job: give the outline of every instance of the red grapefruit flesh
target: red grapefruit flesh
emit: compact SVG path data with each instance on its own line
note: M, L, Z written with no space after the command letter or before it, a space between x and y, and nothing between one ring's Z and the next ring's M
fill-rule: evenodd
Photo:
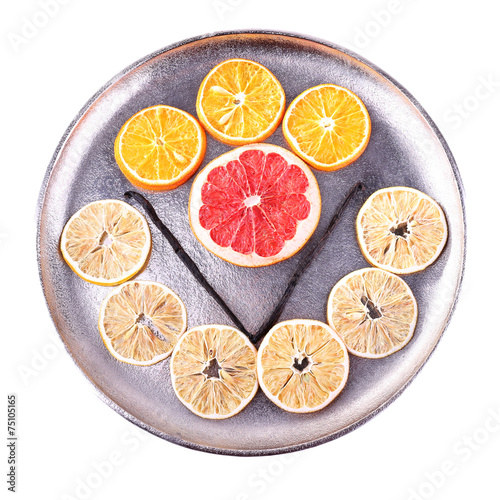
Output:
M189 207L190 223L195 235L208 250L225 260L240 266L255 267L270 265L290 257L303 247L313 233L319 220L321 208L320 192L314 175L306 164L291 152L280 147L268 144L253 144L235 149L222 155L211 162L198 174L192 186Z

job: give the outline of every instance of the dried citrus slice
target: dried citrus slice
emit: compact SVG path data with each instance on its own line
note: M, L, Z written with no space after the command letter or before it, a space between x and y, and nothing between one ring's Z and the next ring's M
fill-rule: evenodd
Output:
M364 151L368 143L371 131L371 121L365 106L358 96L348 89L331 84L322 84L305 91L293 100L285 114L282 125L284 136L293 151L308 163L318 169L330 171L345 167L357 159Z
M285 109L285 94L281 85L277 79L267 68L253 61L241 59L231 59L220 63L209 72L203 81L199 89L196 106L199 119L211 135L222 142L233 145L239 145L262 141L271 135L279 125Z
M340 337L327 325L318 321L297 319L282 322L274 326L263 340L258 352L257 367L260 386L271 401L283 409L291 412L304 413L320 410L330 403L343 389L347 380L349 368L348 352Z
M319 220L321 209L320 192L315 178L309 167L292 153L277 146L266 144L257 144L240 147L224 154L211 162L198 174L192 186L189 204L190 223L194 234L209 251L230 262L241 266L256 267L269 265L288 258L302 248L313 233Z
M168 357L177 341L185 330L187 321L185 307L180 298L171 290L160 283L149 281L131 281L121 285L112 291L104 300L101 306L99 320L99 328L103 342L112 355L119 360L131 364L145 366L154 364Z
M196 170L201 163L205 154L206 144L205 132L197 120L185 111L167 105L157 105L142 110L132 116L122 127L115 140L115 158L122 172L133 185L147 190L162 190L173 189L187 180Z
M193 328L186 332L177 343L171 358L171 377L174 390L177 396L184 405L198 416L210 419L222 419L231 417L241 411L255 395L258 385L256 370L256 349L244 334L232 327L219 325L206 325Z
M126 203L119 200L101 200L89 204L83 207L70 218L63 230L60 243L61 252L66 262L76 274L85 280L95 284L110 286L118 284L128 280L141 271L147 261L151 247L151 236L146 219L135 209Z
M372 358L379 358L387 356L404 347L411 340L417 320L417 303L409 286L399 277L381 269L371 268L366 268L352 272L340 280L333 288L328 299L327 316L329 324L342 338L351 353L361 357Z
M377 191L370 196L361 209L358 215L356 224L358 240L363 254L370 264L397 274L407 274L423 270L435 261L441 253L447 240L447 226L445 216L440 206L431 198L425 194L415 189L404 187L391 187Z

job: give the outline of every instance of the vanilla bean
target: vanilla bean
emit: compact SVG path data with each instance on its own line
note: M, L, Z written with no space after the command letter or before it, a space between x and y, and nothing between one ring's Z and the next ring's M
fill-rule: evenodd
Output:
M185 251L177 239L164 223L160 219L150 202L142 195L133 191L128 191L123 195L127 198L131 198L138 202L146 212L154 224L167 240L176 254L185 265L198 282L202 285L209 294L219 305L233 322L239 330L249 337L250 335L238 318L210 284L204 276L196 264L192 259Z
M356 193L365 187L363 183L357 183L352 187L344 200L332 217L326 230L313 248L301 260L295 272L292 276L281 298L268 318L255 335L251 336L250 340L255 344L272 328L279 318L289 298L293 292L300 278L315 258L322 250L328 238L333 231L342 214L350 201Z
M344 200L332 217L327 228L316 244L300 262L295 272L292 276L282 296L266 321L254 335L250 335L240 321L206 279L196 264L184 250L176 238L158 216L152 205L143 195L133 191L127 191L124 195L128 198L132 198L140 204L149 216L151 220L169 242L174 251L192 274L231 319L234 323L253 343L257 343L272 327L276 323L302 275L322 249L348 204L357 192L364 189L363 183L357 183L352 187Z

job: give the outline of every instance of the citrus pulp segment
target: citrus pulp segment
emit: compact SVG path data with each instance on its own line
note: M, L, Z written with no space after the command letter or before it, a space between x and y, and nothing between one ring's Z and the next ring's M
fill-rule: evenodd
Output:
M186 329L187 319L186 309L180 298L171 290L160 283L149 281L131 281L121 285L112 291L104 300L101 306L99 320L99 329L103 341L106 347L113 356L119 360L131 364L145 366L154 364L168 357L172 351L178 339Z
M331 84L323 84L306 90L294 99L288 108L284 116L282 125L284 136L293 151L308 163L318 169L330 171L342 168L356 160L364 151L369 141L371 130L371 121L365 106L359 97L348 89Z
M403 348L412 338L418 315L417 304L410 287L399 277L386 271L375 268L365 268L353 272L344 277L333 287L328 300L327 313L328 323L340 336L351 353L361 357L372 358L381 358L389 355Z
M328 325L318 321L297 319L282 322L274 326L263 340L258 350L257 367L260 387L271 401L283 409L291 412L304 413L320 410L330 403L343 389L347 380L349 368L349 359L347 350L342 340Z
M197 112L200 120L210 134L222 142L233 145L239 145L262 141L271 135L279 125L285 109L285 94L281 85L277 79L267 68L256 62L243 59L232 59L224 61L212 69L204 79L200 86L197 98Z
M208 250L227 261L240 266L255 267L270 265L290 257L306 243L316 228L321 213L321 200L319 188L315 178L308 166L288 150L269 144L255 144L238 148L222 155L211 162L198 174L193 183L190 196L189 209L190 224L195 235Z
M174 390L178 398L187 408L200 417L211 419L223 419L231 417L241 411L255 395L258 385L256 370L256 349L244 334L232 327L219 325L205 325L190 329L181 337L174 350L171 360L171 378Z
M173 189L187 180L196 170L203 160L206 147L206 138L204 130L196 119L185 111L167 105L157 105L142 110L132 116L122 127L115 140L115 158L122 172L133 185L147 190L162 190Z
M99 200L86 205L73 215L66 224L61 235L60 247L63 257L72 270L79 276L85 280L95 284L110 286L118 284L128 280L140 272L146 263L151 249L151 236L146 219L133 207L119 200Z
M435 261L441 253L447 240L448 231L444 213L440 206L431 198L425 194L415 189L406 187L391 187L378 190L370 196L359 212L356 223L357 236L363 254L370 264L397 274L407 274L423 270Z

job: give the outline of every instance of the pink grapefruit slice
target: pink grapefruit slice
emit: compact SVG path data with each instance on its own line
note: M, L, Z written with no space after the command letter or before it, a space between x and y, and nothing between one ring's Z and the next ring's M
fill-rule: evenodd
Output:
M320 191L314 175L306 164L291 152L275 145L265 144L252 144L235 149L218 157L208 164L197 176L192 185L189 204L190 223L195 236L210 252L231 263L246 267L259 267L274 264L290 257L302 248L314 232L319 220L321 209Z

